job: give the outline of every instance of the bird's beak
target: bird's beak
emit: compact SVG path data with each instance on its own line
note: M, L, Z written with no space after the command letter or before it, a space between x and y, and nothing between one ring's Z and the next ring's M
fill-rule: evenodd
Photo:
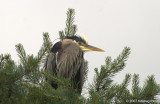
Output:
M105 51L101 49L90 45L83 45L79 47L84 51L96 51L103 52Z

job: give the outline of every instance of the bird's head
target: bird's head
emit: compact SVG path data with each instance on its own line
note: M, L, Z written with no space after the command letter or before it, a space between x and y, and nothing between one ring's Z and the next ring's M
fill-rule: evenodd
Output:
M88 40L83 36L69 36L64 39L70 39L78 45L84 52L87 51L98 51L103 52L105 51L101 49L90 45L88 45Z

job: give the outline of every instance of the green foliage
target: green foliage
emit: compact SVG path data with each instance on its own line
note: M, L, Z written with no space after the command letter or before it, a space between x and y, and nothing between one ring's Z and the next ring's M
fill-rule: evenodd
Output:
M156 83L156 82L153 75L149 76L148 77L142 88L139 85L139 76L138 74L134 74L133 76L132 83L132 88L131 92L127 87L128 86L130 81L131 81L131 76L130 74L126 74L124 81L120 84L114 84L113 81L113 76L114 76L124 68L126 64L125 65L126 58L127 60L129 53L130 55L130 49L129 47L125 47L121 54L115 59L112 61L111 62L111 57L107 57L105 63L106 61L105 65L102 65L100 70L99 71L96 67L95 70L95 76L93 84L91 85L90 86L89 92L90 96L88 100L89 104L109 104L113 103L124 104L130 104L134 103L138 104L142 104L150 102L151 104L151 102L155 104L156 102L156 95L158 95L160 91L160 85Z
M134 74L132 80L132 88L130 91L127 87L131 81L131 74L126 74L125 78L121 84L116 84L112 78L124 69L126 65L126 61L130 53L130 47L125 47L122 52L117 58L112 61L111 57L106 57L105 64L106 65L102 65L100 69L95 68L95 76L93 82L89 87L89 96L86 98L80 95L72 86L72 82L68 79L60 78L51 74L42 69L45 62L44 60L50 51L52 44L48 33L43 33L43 43L36 56L32 55L28 55L25 51L22 44L16 44L16 48L20 61L17 65L9 54L0 54L0 104L113 104L142 104L149 103L156 104L156 97L160 92L160 85L156 83L155 79L153 75L149 76L142 87L139 86L140 79L138 74ZM75 15L74 9L69 9L67 13L66 27L64 31L60 31L59 34L62 41L65 36L71 36L76 35L77 28L74 24L74 13ZM45 78L57 82L59 86L57 90L51 87L45 80ZM88 69L88 63L86 60L85 68ZM87 69L85 75L85 81L87 78Z
M76 10L72 9L69 8L67 12L67 18L66 23L66 27L63 32L63 30L61 31L59 31L59 35L61 40L63 40L65 36L72 36L76 35L77 29L77 27L74 23L75 11Z
M126 88L130 80L131 76L130 74L126 74L126 76L124 80L121 85L113 84L113 76L114 76L119 72L125 67L125 62L128 57L129 53L130 53L130 49L129 47L125 47L121 54L115 59L112 62L111 57L107 57L105 63L105 65L102 65L100 70L99 72L97 68L95 68L95 73L94 83L91 85L91 89L89 90L91 98L92 98L93 95L98 97L97 104L106 104L106 103L110 104L115 98L116 101L116 96L121 96L121 95L123 92L124 88ZM92 99L90 99L91 101L92 103Z

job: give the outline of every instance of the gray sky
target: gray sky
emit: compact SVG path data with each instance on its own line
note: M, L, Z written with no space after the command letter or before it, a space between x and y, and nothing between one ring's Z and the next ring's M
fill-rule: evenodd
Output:
M27 53L36 55L42 44L42 32L49 32L50 36L52 40L58 38L58 31L64 29L65 25L66 15L68 8L74 8L76 12L75 18L75 22L78 26L78 34L84 34L88 38L89 44L96 46L105 50L104 53L93 52L89 52L85 54L85 58L89 61L89 78L88 82L91 82L94 74L92 70L96 67L100 68L100 65L104 64L105 57L110 56L114 59L119 55L125 46L131 47L131 53L126 65L125 69L118 74L115 78L115 82L119 83L123 80L126 73L134 74L135 73L140 74L141 84L143 84L144 80L149 75L154 74L156 79L159 84L160 82L160 40L160 0L0 0L0 52L4 54L9 52L14 60L18 61L18 57L15 48L15 44L22 43Z

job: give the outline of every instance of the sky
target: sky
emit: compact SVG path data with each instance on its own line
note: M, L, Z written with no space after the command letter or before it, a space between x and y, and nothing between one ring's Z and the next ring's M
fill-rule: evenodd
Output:
M104 52L89 52L85 53L85 58L89 63L89 70L87 83L91 83L94 75L94 68L97 67L98 68L105 63L105 57L110 56L114 59L121 53L125 46L131 47L131 54L126 62L126 66L123 71L122 71L115 76L115 83L121 83L124 78L126 73L134 74L135 73L140 75L140 83L142 86L144 82L148 75L154 74L157 82L160 84L160 31L160 0L0 0L0 54L10 53L13 58L17 63L19 59L15 49L15 45L19 43L23 44L25 50L27 54L32 54L36 55L40 48L43 42L42 32L48 32L52 41L59 37L58 31L65 29L66 13L69 8L74 8L76 13L75 16L75 23L78 27L78 35L84 34L88 40L90 45L96 46L106 51Z

